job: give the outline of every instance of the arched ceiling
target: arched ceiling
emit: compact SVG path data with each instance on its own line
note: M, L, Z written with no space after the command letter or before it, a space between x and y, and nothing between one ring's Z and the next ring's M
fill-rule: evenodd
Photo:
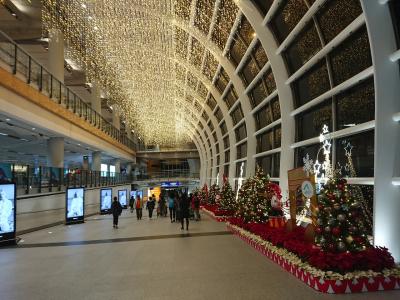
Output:
M70 1L52 0L43 0L43 23L47 33L51 33L50 29L61 29L68 48L66 54L82 65L89 80L95 80L101 83L108 96L126 120L149 143L168 144L179 143L188 136L183 133L182 118L178 116L181 107L189 106L199 122L204 111L204 107L210 92L222 109L221 93L216 93L217 80L224 78L223 89L231 80L235 89L243 94L244 88L239 76L235 74L235 63L227 55L227 50L232 42L238 38L237 31L242 30L241 40L250 45L254 37L254 31L246 20L233 0L173 0L169 1L147 0L111 0L89 1L74 0ZM190 97L197 100L191 101L179 101ZM225 108L224 118L229 117Z

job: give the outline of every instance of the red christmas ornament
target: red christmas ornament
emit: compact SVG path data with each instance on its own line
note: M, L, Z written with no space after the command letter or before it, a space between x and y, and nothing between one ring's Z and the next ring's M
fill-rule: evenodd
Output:
M332 252L335 250L335 245L333 243L329 243L328 245L328 249L331 253Z
M316 227L315 231L316 231L317 234L321 234L323 230L322 229L321 227Z
M341 232L341 229L338 227L334 227L332 230L332 234L336 236L339 236Z

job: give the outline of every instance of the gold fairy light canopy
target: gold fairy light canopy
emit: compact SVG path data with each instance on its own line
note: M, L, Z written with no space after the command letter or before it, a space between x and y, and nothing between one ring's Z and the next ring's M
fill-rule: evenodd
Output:
M66 45L66 56L79 64L86 72L87 77L90 82L97 82L101 85L112 105L147 143L168 144L174 144L185 142L188 138L183 125L184 120L178 115L176 99L177 95L176 76L177 39L179 39L173 24L174 17L180 8L174 1L144 0L99 0L93 1L65 0L43 0L43 14L44 34L51 36L51 30L58 29L62 31Z

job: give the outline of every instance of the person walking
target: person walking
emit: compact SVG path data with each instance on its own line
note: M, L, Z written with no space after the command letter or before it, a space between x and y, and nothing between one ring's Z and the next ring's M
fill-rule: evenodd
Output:
M130 211L132 214L134 210L134 207L135 199L133 195L130 197L129 203Z
M142 219L142 215L143 201L140 197L140 195L137 195L136 197L135 206L137 218L137 220L141 220Z
M114 228L118 228L118 221L120 214L121 216L122 210L122 206L118 200L118 198L116 197L114 197L111 207L111 211L113 216L113 226Z
M190 200L185 192L181 196L180 202L181 226L181 230L185 229L184 228L184 220L186 220L186 230L188 230L189 226L189 214Z
M152 219L153 211L155 207L155 200L154 193L149 199L146 204L146 209L148 210L149 214L149 218Z
M170 191L168 197L168 205L170 217L171 223L175 222L176 216L175 206L175 202L174 195L172 191Z

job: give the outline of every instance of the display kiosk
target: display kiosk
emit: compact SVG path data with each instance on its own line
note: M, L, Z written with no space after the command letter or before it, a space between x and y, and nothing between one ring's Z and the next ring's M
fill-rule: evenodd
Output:
M126 189L122 190L118 190L118 200L120 203L123 209L127 209L127 196L128 194Z
M84 198L85 193L84 188L68 188L66 192L66 200L65 223L69 224L84 223L84 218L85 196Z
M109 214L111 213L112 195L112 190L111 188L107 188L105 189L101 189L100 192L100 214L104 215L105 214Z
M0 183L0 245L5 245L16 244L16 185L12 183Z

